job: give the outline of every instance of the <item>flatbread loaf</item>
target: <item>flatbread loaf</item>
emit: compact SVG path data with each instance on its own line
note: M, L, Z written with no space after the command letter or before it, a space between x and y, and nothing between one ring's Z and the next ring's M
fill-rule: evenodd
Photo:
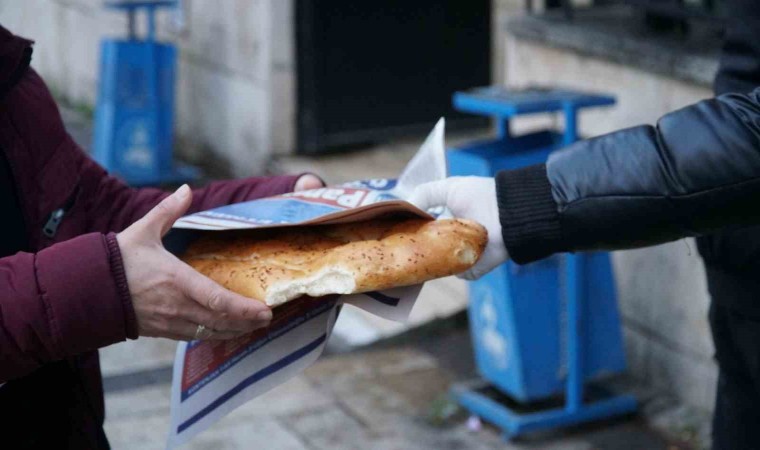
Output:
M227 288L242 295L263 301L270 306L275 306L304 295L315 297L331 294L346 294L366 292L416 284L465 271L477 262L486 245L487 235L485 228L476 222L460 219L431 220L415 219L381 219L358 223L236 232L220 232L206 235L192 244L183 256L183 260L197 270Z

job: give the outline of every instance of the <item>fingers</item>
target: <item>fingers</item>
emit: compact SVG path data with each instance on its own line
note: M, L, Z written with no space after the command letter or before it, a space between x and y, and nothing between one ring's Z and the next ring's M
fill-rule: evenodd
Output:
M466 271L456 276L458 277L470 281L478 279L490 272L498 266L504 263L508 260L508 253L504 247L502 241L499 239L496 243L490 242L476 264L467 271Z
M196 272L188 266L179 275L179 285L183 287L187 296L201 306L211 311L221 314L226 314L229 320L250 321L268 323L272 317L272 312L264 303L232 292L224 288L210 279Z
M463 279L469 281L473 281L479 279L491 270L485 270L478 268L474 267L462 273L457 275L458 278Z
M189 321L179 320L173 320L167 324L167 328L161 337L165 337L170 339L187 341L199 339L206 340L224 340L233 339L244 335L248 333L243 331L229 331L217 330L206 326L201 336L198 336L198 324Z
M465 280L472 281L477 280L495 268L499 264L489 264L482 260L468 270L462 273L457 275L457 277Z
M449 187L452 180L450 179L446 179L422 184L415 189L408 201L424 211L430 208L440 206L447 206L447 202Z
M456 277L461 279L469 281L473 281L478 279L481 277L471 269L456 275Z
M320 188L325 186L325 184L320 178L313 174L306 174L300 177L299 177L295 184L294 189L295 192L306 190L315 189Z
M267 326L269 322L260 320L247 320L231 319L228 315L211 311L205 308L193 301L189 301L180 311L181 318L193 323L202 324L210 329L221 331L249 333L263 327ZM254 301L249 299L248 301Z
M169 230L177 219L184 215L192 201L192 192L188 185L184 184L172 194L164 199L152 209L141 219L137 223L141 227L155 234L157 238L163 237Z

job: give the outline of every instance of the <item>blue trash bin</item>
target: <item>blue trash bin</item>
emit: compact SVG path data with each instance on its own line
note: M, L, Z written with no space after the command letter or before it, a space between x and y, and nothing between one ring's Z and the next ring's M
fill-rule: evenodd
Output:
M630 395L605 395L591 399L585 383L625 371L625 357L616 300L614 281L608 253L595 252L555 256L523 266L510 262L503 264L479 280L469 283L469 301L468 312L476 362L481 379L455 386L452 390L455 399L468 410L500 426L507 438L535 430L557 427L635 411L636 400ZM494 139L467 144L448 151L450 175L494 176L496 172L545 162L550 153L577 140L576 116L580 108L615 104L613 97L558 89L510 90L498 87L487 87L454 94L454 106L461 111L494 117L498 125L498 135ZM520 136L512 136L508 120L519 115L547 112L565 114L565 131L543 130ZM528 406L552 398L561 400L560 406L545 408L529 413L518 413L517 405ZM486 393L489 389L505 395L513 402L511 406Z
M129 18L129 35L127 39L104 39L101 44L99 90L95 116L93 151L95 159L109 171L132 185L152 185L190 181L199 175L194 167L174 165L173 159L174 89L175 85L177 52L173 45L155 41L155 9L176 6L176 0L157 1L121 1L107 2L105 6L126 11ZM139 9L146 9L148 22L147 37L138 40L135 33L135 15Z

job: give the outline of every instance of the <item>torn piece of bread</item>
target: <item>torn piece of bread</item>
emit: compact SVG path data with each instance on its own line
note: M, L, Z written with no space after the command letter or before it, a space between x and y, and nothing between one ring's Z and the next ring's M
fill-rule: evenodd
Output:
M242 295L263 301L271 307L305 295L316 297L331 294L346 294L366 292L416 284L465 271L475 264L483 251L487 241L487 233L484 227L475 222L462 219L429 220L417 219L382 219L358 223L236 232L209 233L192 244L183 256L183 260L198 271L227 288Z

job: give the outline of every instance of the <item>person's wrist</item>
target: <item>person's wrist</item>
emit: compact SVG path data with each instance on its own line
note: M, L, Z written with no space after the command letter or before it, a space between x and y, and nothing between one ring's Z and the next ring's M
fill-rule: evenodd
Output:
M496 177L497 203L504 244L513 260L518 263L523 264L543 258L562 249L562 235L558 207L552 195L552 188L548 178L545 164L541 164L518 169L500 172Z

